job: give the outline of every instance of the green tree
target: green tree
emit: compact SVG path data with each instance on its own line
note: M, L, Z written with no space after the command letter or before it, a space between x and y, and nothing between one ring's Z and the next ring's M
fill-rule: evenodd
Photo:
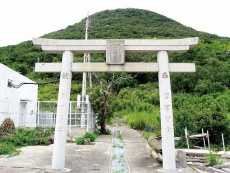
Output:
M101 127L101 133L104 134L106 133L106 121L109 117L113 116L112 115L111 111L112 103L114 100L115 95L113 92L112 87L113 87L115 83L121 82L121 80L127 80L134 77L128 77L124 78L123 74L119 74L115 73L111 74L107 74L107 80L105 80L105 74L101 72L101 76L98 75L94 73L93 75L96 79L99 84L99 86L95 87L91 95L92 104L94 108L98 114L99 123ZM104 78L100 77L103 76L104 76Z

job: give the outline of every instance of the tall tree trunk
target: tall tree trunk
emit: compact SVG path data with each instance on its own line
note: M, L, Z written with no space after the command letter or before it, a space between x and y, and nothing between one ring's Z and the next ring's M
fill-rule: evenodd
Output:
M100 124L101 128L101 132L102 134L106 134L106 125L105 121L106 123L107 112L105 109L103 115L101 118Z
M101 132L102 134L106 134L106 120L108 112L108 94L106 93L104 93L104 99L105 97L104 106L104 110L103 114L101 118L100 124L101 128Z

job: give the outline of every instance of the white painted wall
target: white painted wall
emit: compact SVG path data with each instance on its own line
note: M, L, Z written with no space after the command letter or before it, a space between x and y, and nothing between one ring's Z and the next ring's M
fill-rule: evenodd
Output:
M20 125L23 125L27 127L35 127L36 125L36 113L37 109L36 104L37 104L38 86L36 85L23 85L19 88L18 89L14 88L11 88L7 86L8 82L8 79L12 80L13 84L17 85L23 82L34 83L36 83L15 71L0 63L0 125L6 117L8 117L12 118L15 124L15 126L19 126L22 122L24 123ZM23 113L24 115L20 115L20 113Z

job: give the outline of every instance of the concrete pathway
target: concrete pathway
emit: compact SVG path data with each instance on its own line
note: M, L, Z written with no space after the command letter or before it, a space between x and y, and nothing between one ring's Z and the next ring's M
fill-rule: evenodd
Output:
M74 143L68 143L66 153L66 164L67 172L69 168L71 173L108 173L110 170L111 157L111 153L112 135L100 135L97 139L94 145L77 145ZM19 149L22 151L19 156L9 157L11 158L6 158L5 156L0 158L0 173L42 173L55 172L51 170L52 160L52 154L53 144L48 146L32 146L26 147ZM56 172L61 172L60 170Z
M96 140L94 145L77 145L74 143L68 143L66 153L66 170L61 172L81 173L114 173L111 167L112 165L112 148L113 150L112 141L113 135L100 135ZM51 168L52 160L52 154L53 144L48 146L32 146L26 147L19 149L22 151L19 156L9 157L11 158L6 158L6 156L0 156L0 173L49 173L54 172ZM118 127L122 136L124 144L124 155L127 163L128 171L126 168L125 171L132 173L155 173L157 169L163 167L160 165L149 156L145 149L147 141L142 138L140 133L128 127L127 125L122 124ZM185 169L184 173L191 172ZM55 171L60 172L62 171Z
M131 173L145 173L143 172L155 173L156 169L161 168L162 166L152 158L150 157L145 148L146 148L147 141L141 137L141 134L137 131L132 129L126 125L121 125L119 128L121 132L122 137L123 137L125 153L127 160L128 166L129 164L129 169Z

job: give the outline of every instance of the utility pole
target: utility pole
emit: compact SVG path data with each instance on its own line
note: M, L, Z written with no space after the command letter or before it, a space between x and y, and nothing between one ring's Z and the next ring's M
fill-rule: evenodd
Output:
M86 77L87 73L85 72L83 72L82 85L82 100L81 115L81 127L84 127L85 123L85 116L84 111L85 113L84 103L86 100ZM86 22L85 31L85 40L89 39L88 38L88 34L89 22L89 14L87 14ZM88 61L89 54L88 53L84 53L84 63L87 63Z
M90 23L89 20L89 13L88 11L86 22L86 27L85 38L87 41L88 37ZM92 85L92 79L90 71L88 74L89 82L89 86L91 89ZM89 58L85 61L88 61L89 64L91 62L90 53L87 53L87 58Z
M92 76L90 72L88 73L89 83L89 87L92 88ZM88 63L92 62L91 61L90 54L88 54Z
M85 99L86 95L86 72L84 72L83 75L82 91L82 101L83 101L87 100ZM88 14L86 19L85 34L85 40L89 39L88 38L88 29L89 25ZM87 63L88 61L88 55L89 57L88 53L84 53L84 63Z

